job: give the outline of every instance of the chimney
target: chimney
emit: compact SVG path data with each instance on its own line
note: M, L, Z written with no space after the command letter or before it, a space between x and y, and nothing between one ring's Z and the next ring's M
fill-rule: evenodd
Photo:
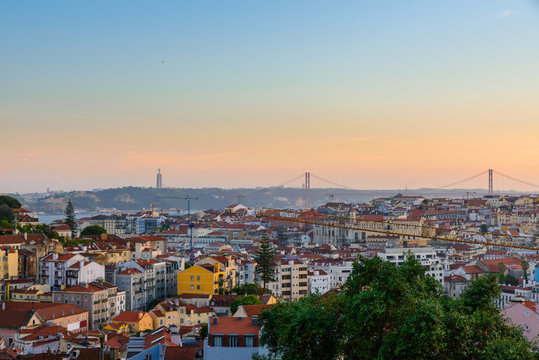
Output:
M177 328L176 325L171 325L169 328L171 338L171 342L172 342L177 345L182 346L181 338Z

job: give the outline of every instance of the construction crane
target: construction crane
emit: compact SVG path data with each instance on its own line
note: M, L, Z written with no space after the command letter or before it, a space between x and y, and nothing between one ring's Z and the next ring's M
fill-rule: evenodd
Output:
M505 234L492 234L456 229L452 230L453 234L445 237L437 235L433 230L441 230L435 227L410 224L400 224L385 220L368 220L331 216L310 212L303 212L291 210L267 209L257 212L256 217L265 219L288 222L323 226L344 229L377 233L402 237L411 236L431 240L492 246L498 247L511 248L539 251L538 241L538 237L532 236L512 236ZM416 228L416 233L404 232L401 230L394 230L391 226L400 227L398 226ZM367 223L378 224L377 227L361 225ZM470 235L471 239L459 234Z
M238 199L238 200L237 204L241 204L241 199L247 197L244 195L232 195L232 197L234 197Z
M153 214L154 208L154 206L160 204L160 202L155 202L157 203L152 203L151 202L150 207Z

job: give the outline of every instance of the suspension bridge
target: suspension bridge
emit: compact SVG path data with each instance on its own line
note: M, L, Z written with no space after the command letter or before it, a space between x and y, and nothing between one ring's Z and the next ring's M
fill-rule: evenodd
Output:
M539 185L502 173L493 169L488 169L474 175L442 186L425 187L421 189L432 191L457 190L464 192L469 196L473 197L481 195L528 194L539 193ZM304 208L311 208L311 189L313 188L311 180L339 189L365 192L365 189L361 189L345 185L326 179L311 172L305 172L277 186L282 187L293 185L297 185L299 181L302 181L301 186L304 192L303 199Z

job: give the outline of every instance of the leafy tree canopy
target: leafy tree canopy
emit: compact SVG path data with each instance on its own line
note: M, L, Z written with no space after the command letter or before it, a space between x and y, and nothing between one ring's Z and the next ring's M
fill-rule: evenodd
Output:
M80 234L81 236L88 235L98 235L107 234L106 230L102 227L98 225L90 225L83 229Z
M4 203L0 204L0 221L3 220L11 224L13 224L15 220L15 216L11 208L6 204L2 204Z
M45 224L27 224L23 226L19 225L18 228L19 232L24 233L32 234L43 233L47 238L52 239L59 239L60 237L58 233L50 228L51 227Z
M248 283L250 284L245 284L237 286L232 289L232 293L235 293L239 295L262 295L268 292L267 291L267 290L261 287L256 284Z
M0 220L0 228L3 228L14 229L15 226L8 221L4 219Z
M209 324L205 323L201 325L200 331L199 335L201 339L205 339L207 337L208 333L208 325Z
M22 205L17 199L16 199L12 197L4 195L1 195L0 198L0 204L4 204L8 206L9 208L13 209L17 209L23 206Z
M255 305L262 304L262 303L259 298L253 295L249 295L245 296L241 296L236 298L231 304L231 313L234 314L241 305Z
M262 312L261 317L263 325L261 342L269 348L272 356L287 360L341 359L534 359L537 355L537 349L524 337L521 329L508 325L494 304L500 293L496 276L485 276L473 281L459 299L453 299L443 294L440 283L425 273L425 269L415 258L409 257L399 268L376 257L372 259L361 258L339 294L312 295L295 302L281 302Z

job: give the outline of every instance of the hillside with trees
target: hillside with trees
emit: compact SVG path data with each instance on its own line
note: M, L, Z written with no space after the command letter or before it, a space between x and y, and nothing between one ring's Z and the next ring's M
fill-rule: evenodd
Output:
M211 188L161 188L123 187L91 191L79 191L16 195L26 208L34 212L56 213L61 214L67 206L70 198L76 210L91 212L114 209L125 211L149 208L151 203L160 203L156 206L160 209L186 209L187 205L184 199L187 195L199 198L191 203L193 209L220 209L238 202L238 195L243 195L241 203L250 207L257 207L294 208L302 206L302 200L305 194L302 188L275 187L263 188L241 188L233 189ZM312 206L319 206L328 202L366 202L377 197L388 197L396 195L403 190L356 190L332 188L313 188L310 195ZM406 195L461 197L462 193L456 190L441 191L437 190L421 189L419 190L407 190Z

